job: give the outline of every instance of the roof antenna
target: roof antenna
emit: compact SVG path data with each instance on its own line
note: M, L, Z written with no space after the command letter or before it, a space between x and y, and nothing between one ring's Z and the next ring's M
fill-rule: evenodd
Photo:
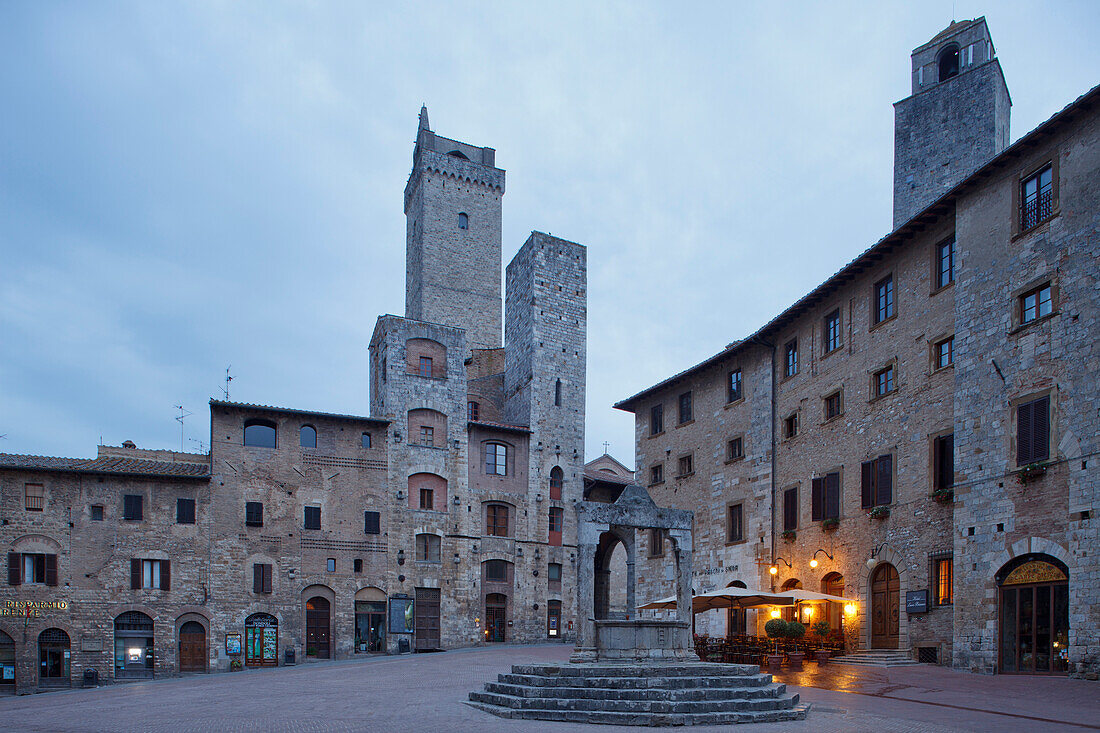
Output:
M230 389L229 391L230 383L234 377L230 375L231 364L226 369L225 386L222 390L224 394L225 401L230 401Z
M180 414L175 419L181 424L181 438L180 449L182 453L184 450L184 419L193 414L192 412L187 410L181 405L176 405L175 408L179 410Z

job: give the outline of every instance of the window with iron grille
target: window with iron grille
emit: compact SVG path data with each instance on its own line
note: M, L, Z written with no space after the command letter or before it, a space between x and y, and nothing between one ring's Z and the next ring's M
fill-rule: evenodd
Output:
M842 395L839 391L824 398L824 419L827 421L839 417L842 413Z
M896 388L894 366L890 365L876 372L873 376L874 396L879 397L892 393Z
M260 502L246 502L245 509L245 526L263 527L263 504Z
M829 353L841 347L841 319L840 310L837 309L825 316L824 323L825 352Z
M380 534L380 513L376 511L364 511L364 534Z
M123 519L129 521L139 521L143 519L143 495L124 495L123 500Z
M485 473L491 475L507 475L507 446L499 443L489 443L485 445Z
M655 435L664 432L663 421L663 404L658 404L651 407L650 432L651 435Z
M791 377L797 374L799 369L798 358L798 350L797 339L793 339L785 345L784 377Z
M679 472L679 476L683 477L693 473L693 454L689 454L680 457L678 462Z
M687 392L679 395L679 423L683 424L693 420L693 415L692 392Z
M430 562L437 563L441 562L441 539L438 535L428 534L418 534L416 537L416 560L422 562Z
M933 553L929 554L931 584L932 588L932 606L952 605L953 601L953 553L949 551Z
M499 536L504 537L508 536L508 525L509 509L507 505L501 504L488 504L486 507L486 534L492 536Z
M27 511L43 511L45 502L44 485L36 483L25 483L25 507Z
M1046 283L1028 292L1019 297L1019 321L1021 325L1031 322L1049 315L1053 312L1052 293L1050 283Z
M952 488L954 481L953 454L953 434L933 438L933 489L938 490Z
M743 532L743 504L737 504L728 506L727 511L727 542L739 542L744 539Z
M663 464L658 464L650 467L650 473L651 471L650 480L651 485L656 484L663 483L664 479L663 474Z
M268 594L272 593L272 572L273 566L270 564L253 564L253 592L259 594Z
M1034 227L1041 223L1051 216L1053 205L1052 167L1048 164L1039 171L1024 180L1021 184L1021 195L1020 230L1025 231Z
M861 464L861 505L865 509L892 503L893 458L891 454L887 454Z
M419 509L424 510L434 510L434 490L430 488L419 488Z
M507 578L507 562L503 560L489 560L484 565L484 576L486 581L495 582L506 582Z
M791 531L797 529L798 523L798 487L792 487L784 491L783 500L783 531Z
M954 279L955 237L952 237L937 245L937 258L936 281L938 288L943 288L955 281Z
M743 450L743 438L739 436L728 440L726 454L727 456L726 461L732 461L741 459L744 455Z
M728 389L727 402L732 403L742 398L742 373L741 369L737 369L730 372L728 378Z
M177 515L176 520L177 524L195 524L196 520L196 503L194 499L188 498L177 498Z
M1050 400L1049 395L1017 405L1017 465L1021 466L1049 459L1049 442L1050 438L1049 421Z
M838 519L840 515L839 508L841 491L840 472L830 472L823 476L813 478L811 482L811 515L812 521L822 521L826 519Z
M314 506L308 506L304 508L304 529L313 530L321 530L321 508Z
M895 315L895 301L893 275L889 275L876 283L874 289L875 297L874 320L875 325L891 318Z
M943 369L953 364L953 335L935 343L934 347L935 365L935 369Z

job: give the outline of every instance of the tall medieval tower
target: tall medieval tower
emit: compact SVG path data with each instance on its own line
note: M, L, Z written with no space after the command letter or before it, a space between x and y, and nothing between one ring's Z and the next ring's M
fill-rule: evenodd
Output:
M436 135L430 129L426 107L421 110L411 173L404 192L404 209L407 219L406 318L462 328L466 330L466 349L488 349L501 347L501 253L502 200L505 184L505 172L495 167L495 149L478 147Z
M912 52L912 96L895 103L895 142L893 227L897 228L1008 146L1009 138L1009 119L1011 102L999 61L995 58L994 49L984 17L969 21L954 22L930 41Z

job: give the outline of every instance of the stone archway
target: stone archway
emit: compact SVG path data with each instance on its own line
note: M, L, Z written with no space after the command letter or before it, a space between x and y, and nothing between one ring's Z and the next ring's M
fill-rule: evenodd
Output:
M885 546L871 559L860 567L858 584L860 601L857 617L859 625L859 648L866 649L874 648L872 640L872 589L871 584L872 576L880 565L888 562L897 572L897 593L900 604L910 586L908 566L901 554L889 546ZM897 648L908 648L908 616L904 613L899 613L897 629Z

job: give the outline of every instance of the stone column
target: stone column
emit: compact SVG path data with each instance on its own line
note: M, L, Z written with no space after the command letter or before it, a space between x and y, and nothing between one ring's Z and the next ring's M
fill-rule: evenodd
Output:
M635 570L636 556L635 552L636 548L636 539L637 533L634 528L628 528L630 540L628 543L624 543L627 555L627 581L626 593L627 619L632 620L636 618L636 574Z
M586 521L580 521L578 525L577 594L577 631L575 649L569 661L579 663L596 661L596 638L594 614L594 605L595 557L600 534L608 529L608 525L599 525Z
M669 534L673 541L674 553L677 571L677 616L678 620L687 622L687 626L675 632L680 635L678 648L685 649L693 649L692 631L692 542L690 530L671 530Z

